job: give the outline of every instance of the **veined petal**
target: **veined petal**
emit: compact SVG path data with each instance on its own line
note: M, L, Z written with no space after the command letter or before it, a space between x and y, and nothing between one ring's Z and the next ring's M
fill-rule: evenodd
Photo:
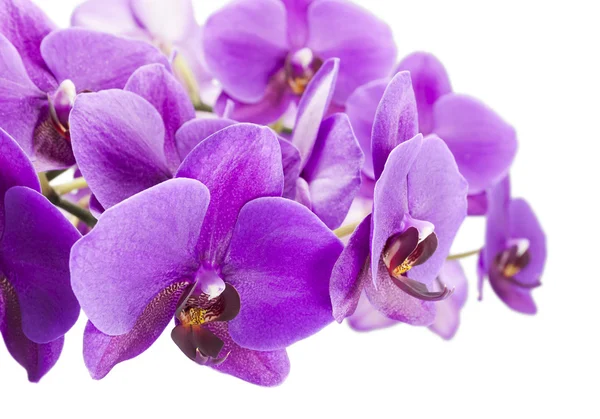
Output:
M41 51L45 61L58 81L71 80L76 87L78 92L89 91L96 91L115 88L122 89L131 75L140 67L147 64L157 63L169 68L168 60L158 49L148 43L81 28L71 28L56 31L46 37L41 44Z
M333 269L331 277L329 290L333 309L333 315L336 320L341 323L343 319L353 314L357 307L361 293L364 288L364 282L369 280L369 254L370 248L369 243L371 231L371 214L360 223L350 237L347 245L342 252Z
M375 282L377 278L381 256L388 239L395 234L401 232L404 215L409 211L408 190L408 174L422 148L423 140L421 134L397 146L390 154L384 170L375 186L373 212L373 221L371 243L371 270L373 277L371 283Z
M352 92L360 86L368 82L385 77L389 75L396 61L396 48L391 30L387 24L366 10L350 2L339 0L324 0L313 3L308 10L309 39L307 45L315 54L323 60L336 57L340 59L340 70L333 101L339 105L343 105Z
M42 10L29 0L0 0L0 34L4 35L18 50L30 78L40 90L48 92L56 88L57 84L55 79L49 70L40 52L40 45L45 36L56 28L55 24L46 16Z
M386 267L381 258L377 266L377 271L373 276L375 281L365 281L365 287L366 295L371 304L380 312L390 319L418 326L425 326L429 325L434 321L436 314L436 303L421 300L411 296L394 284Z
M432 54L424 52L415 52L404 58L399 64L397 68L397 72L404 71L409 71L411 76L413 89L415 94L418 112L419 126L419 130L423 135L427 135L432 132L434 127L433 112L433 106L438 99L444 95L452 91L449 77L442 63Z
M338 238L313 214L301 204L282 198L259 198L245 205L240 213L232 239L228 258L223 270L224 280L235 287L241 297L241 307L238 316L229 323L229 331L234 341L241 346L257 350L272 350L284 348L315 333L333 321L331 303L329 296L329 281L332 269L343 248Z
M206 60L210 71L221 83L225 92L239 101L255 103L262 99L272 76L283 66L288 47L285 11L284 5L278 0L238 0L227 5L215 13L207 20L204 31L204 47Z
M510 215L509 211L510 201L510 180L508 176L490 190L488 194L488 211L486 220L485 246L482 255L482 263L485 271L488 272L495 258L500 252L504 251L510 237Z
M288 41L292 49L300 49L305 46L308 38L308 9L310 5L314 0L282 0L286 8Z
M167 69L162 64L150 64L142 67L135 71L126 84L125 90L133 92L147 100L161 115L165 130L164 147L164 154L170 170L174 172L181 162L178 152L175 135L178 129L186 122L195 118L195 112L194 107L183 87Z
M236 100L224 92L219 96L214 108L216 112L222 114L228 101L232 102L234 106L228 117L241 122L247 122L259 124L267 124L275 122L281 119L290 107L296 100L296 98L285 82L275 77L267 85L264 95L259 101L251 103L244 103Z
M290 142L282 137L278 137L282 158L282 165L284 177L283 197L291 199L294 199L296 191L296 182L300 174L301 168L301 160L299 150Z
M490 284L498 297L511 309L523 314L533 315L537 313L537 307L532 295L531 294L531 289L527 289L519 287L506 280L501 279L496 281L490 278Z
M214 333L225 343L221 351L222 356L228 354L226 359L222 364L210 366L214 369L229 375L234 376L250 383L262 386L270 387L279 385L285 380L289 373L290 367L290 363L285 349L270 351L256 351L239 346L231 337L228 330L228 324L224 322L218 322L214 323L208 323L207 327Z
M79 95L70 116L70 125L73 150L80 169L98 200L106 209L135 194L160 183L172 177L164 153L165 130L163 121L155 108L145 100L134 93L116 90Z
M178 302L189 285L187 282L178 282L159 292L145 308L130 331L122 335L112 336L102 333L91 322L87 323L84 334L84 361L93 379L102 379L109 373L116 364L133 358L141 354L152 345L171 321L176 311Z
M512 199L509 206L510 228L510 237L516 239L527 239L529 246L528 250L530 257L528 265L523 268L516 277L521 283L528 284L535 284L539 282L543 272L547 255L545 234L538 219L529 204L523 199Z
M283 187L283 173L281 161L281 152L276 135L271 129L250 124L238 124L223 129L203 141L189 154L181 165L176 176L197 179L206 185L211 194L210 203L198 245L202 260L220 264L224 259L239 212L246 203L256 198L264 196L281 196Z
M176 143L179 155L183 161L197 145L204 140L222 129L237 123L237 122L230 119L208 117L206 118L197 118L189 121L182 126L176 133Z
M103 214L95 228L74 246L71 253L71 280L73 289L90 321L103 333L111 335L122 335L132 330L145 309L158 294L171 291L182 282L192 282L198 266L198 259L195 249L209 202L209 193L205 186L196 181L188 179L173 179L142 192L109 209Z
M466 216L467 210L467 183L459 172L451 152L443 141L434 136L429 136L424 140L423 145L408 174L408 192L409 200L408 204L411 217L420 220L424 220L433 223L438 242L437 248L431 257L424 263L411 269L409 276L413 279L426 284L431 285L445 262L457 232Z
M0 246L0 271L4 272L16 292L21 310L22 325L23 333L31 340L38 343L48 343L62 336L73 326L79 315L79 305L71 289L69 270L69 254L72 246L80 237L79 233L57 208L38 192L23 186L16 186L7 191L5 197L5 227Z
M378 179L382 172L391 151L399 144L412 138L418 134L418 119L416 103L409 72L400 72L389 83L377 108L373 124L371 147L375 180Z
M336 114L323 121L315 141L315 146L302 174L303 178L308 182L313 211L331 230L339 227L347 215L353 200L359 190L361 182L361 169L363 158L362 152L354 134L348 118L345 114Z
M309 186L305 179L300 177L296 180L296 184L294 196L294 200L307 208L312 211L312 204L310 196Z
M297 117L292 138L292 142L300 151L303 166L305 165L311 154L318 135L321 122L324 118L329 108L337 77L339 65L339 59L332 59L325 62L308 85L299 104Z
M25 186L37 191L39 191L40 187L37 175L28 158L13 138L0 128L0 237L2 237L4 222L4 205L5 193L14 186Z
M198 118L188 122L183 125L176 135L176 141L180 156L184 159L192 150L197 145L205 139L224 128L238 123L230 119L222 118ZM284 181L283 196L294 200L296 181L300 173L300 157L298 149L286 139L278 137L279 144L281 149L282 164L284 176Z
M20 56L16 49L7 38L0 34L0 96L2 100L2 112L0 112L0 126L16 139L28 156L33 157L34 153L34 136L43 108L47 106L48 100L46 95L30 80Z
M376 113L381 100L388 84L388 79L380 79L368 83L356 89L346 103L346 112L351 122L354 131L365 157L363 168L363 172L372 179L374 179L373 159L371 145L371 137Z
M436 102L433 109L434 127L433 131L444 140L454 155L460 171L469 183L469 193L474 194L489 189L507 175L517 150L517 143L516 134L512 126L503 121L495 112L479 101L468 96L451 93L445 95Z
M0 330L10 355L27 371L29 382L39 382L42 377L54 366L58 359L62 350L64 339L65 338L61 337L49 343L43 344L39 344L32 341L26 337L22 330L21 311L16 293L14 289L8 281L0 275Z

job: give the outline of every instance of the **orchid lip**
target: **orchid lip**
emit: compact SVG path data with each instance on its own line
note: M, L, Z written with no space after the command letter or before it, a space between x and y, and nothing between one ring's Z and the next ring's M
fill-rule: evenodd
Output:
M227 352L227 354L222 357L215 358L204 354L197 347L196 352L196 356L194 360L197 364L201 365L216 366L221 364L225 362L231 352Z
M434 254L438 244L438 240L432 224L427 222L409 219L408 223L413 224L403 232L389 238L382 257L394 284L408 294L423 301L439 301L448 298L454 291L443 284L441 291L429 291L426 285L410 278L406 275L409 270L424 263Z
M525 239L520 240L513 240L509 243L509 247L502 252L498 253L493 263L493 268L499 275L502 279L506 280L519 287L528 289L537 287L541 285L539 281L530 284L519 281L515 276L519 274L530 263L529 242Z
M293 93L297 95L302 95L311 80L322 65L323 61L317 57L315 57L312 51L308 48L302 48L290 54L286 60L284 71L286 80Z
M240 297L234 287L225 283L216 270L208 266L201 266L195 277L195 282L191 284L185 296L180 300L176 313L177 326L172 330L171 336L173 340L186 356L198 364L203 365L218 365L224 362L228 356L218 357L225 343L205 325L211 322L226 322L235 318L240 311Z
M444 300L452 295L455 290L440 282L442 289L441 291L429 291L425 284L411 279L405 276L395 277L392 276L392 280L395 285L411 296L424 301L428 301L432 302Z

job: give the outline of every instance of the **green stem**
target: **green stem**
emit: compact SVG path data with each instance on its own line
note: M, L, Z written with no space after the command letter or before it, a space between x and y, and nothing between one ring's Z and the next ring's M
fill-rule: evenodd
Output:
M353 233L357 227L360 223L361 222L355 222L357 223L353 223L342 226L335 230L333 230L334 234L339 238L342 238Z
M64 169L60 170L53 170L46 172L46 177L48 181L51 181L59 176L65 172L66 172L67 169Z
M73 191L81 189L88 187L88 185L86 181L83 177L79 177L72 180L72 181L62 184L54 186L53 188L58 195L64 195Z
M480 253L482 249L478 249L474 250L458 254L448 256L446 260L457 260L465 258L476 255Z
M60 208L73 215L90 227L93 228L97 222L96 218L92 215L90 211L86 210L71 202L63 199L59 197L59 198L56 202L51 201L54 205Z
M39 173L39 178L43 195L55 206L62 209L72 215L73 215L90 227L94 227L97 222L96 218L91 213L91 212L69 201L62 198L50 185L47 176L43 173Z
M196 111L200 111L212 113L213 112L213 108L205 103L200 101L201 102L196 102L194 107Z

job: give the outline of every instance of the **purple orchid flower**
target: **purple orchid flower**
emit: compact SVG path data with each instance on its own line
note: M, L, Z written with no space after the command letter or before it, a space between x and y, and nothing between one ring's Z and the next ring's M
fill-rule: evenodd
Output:
M345 217L360 186L360 178L363 156L346 114L337 113L326 118L338 76L339 59L329 59L322 65L308 85L299 105L297 119L290 142L280 137L284 167L285 182L284 197L296 200L309 208L332 229L339 227ZM177 135L178 145L185 149L181 154L185 153L203 139L226 126L237 123L231 119L197 119L185 125Z
M73 145L79 165L89 184L103 205L109 207L138 192L172 177L179 160L174 159L168 171L162 163L164 153L171 149L173 155L184 158L202 141L224 128L238 123L228 118L198 118L192 120L193 110L182 92L178 95L172 94L176 86L172 83L161 83L157 76L148 77L144 88L135 89L136 93L153 103L163 118L166 133L163 147L159 118L144 101L118 91L104 92L103 97L86 95L77 101L71 117ZM298 119L291 142L279 137L284 173L284 197L298 200L320 217L332 230L341 224L360 185L360 173L362 154L347 117L342 114L335 114L323 120L330 103L338 69L338 59L326 61L309 85L300 105ZM157 64L140 68L127 83L126 90L141 83L133 82L137 75L161 71ZM129 155L128 163L121 165L114 155ZM109 126L100 122L108 119L120 123ZM168 72L162 70L162 80L172 79ZM131 164L141 159L146 159L143 163ZM167 106L163 104L168 99Z
M232 115L233 119L259 123L268 123L278 120L305 90L307 85L320 67L328 58L340 58L339 78L333 97L334 104L342 105L357 87L370 81L387 76L392 69L396 55L396 49L390 28L383 22L367 11L350 2L338 0L239 0L229 4L211 16L205 25L204 48L208 68L223 87L224 93L216 105L217 110L224 107L227 99L235 100L236 105Z
M308 85L300 101L296 121L291 140L292 144L298 148L301 160L300 172L296 182L296 190L295 199L309 208L332 229L339 227L348 213L353 200L360 187L361 179L361 169L364 158L347 116L342 113L337 113L325 118L329 109L338 77L339 59L331 59L326 61Z
M386 89L376 112L372 133L372 163L376 181L372 215L367 216L357 227L333 270L330 288L334 317L340 322L355 312L362 290L373 306L388 318L416 325L429 325L435 320L435 306L433 302L449 297L451 290L445 287L440 291L431 291L434 281L443 265L457 231L466 215L466 201L467 185L445 143L434 135L424 138L417 131L417 115L414 95L411 88L409 73L403 72L395 76Z
M206 69L202 48L203 36L203 28L198 25L194 17L194 10L191 0L177 0L173 1L155 0L88 0L77 7L73 13L71 20L72 25L124 36L146 41L158 47L166 56L170 57L176 53L173 64L174 70L181 81L192 94L204 93L213 90L212 83L212 78Z
M454 292L446 299L436 303L436 315L434 321L429 327L431 331L437 334L444 339L449 340L453 338L458 330L460 322L460 312L466 302L468 288L467 279L461 266L458 261L446 261L436 279L437 286L440 290L447 286L454 288ZM364 291L358 303L356 310L347 320L351 328L357 331L370 331L389 327L401 323L397 321L389 318L377 311L369 301Z
M151 64L140 68L131 75L123 90L111 90L83 95L77 98L70 119L72 146L80 169L95 196L91 204L96 210L98 202L102 209L110 207L135 194L173 177L182 160L188 154L180 155L175 134L184 123L193 119L195 114L193 107L183 88L163 65Z
M280 384L289 372L289 363L285 350L287 346L316 332L333 320L328 292L331 270L342 249L340 241L318 218L302 205L280 197L283 189L283 173L278 139L270 129L241 123L223 129L200 143L187 157L177 172L177 177L129 198L105 212L94 229L74 246L71 256L71 269L73 289L90 321L85 331L84 352L86 364L94 378L102 378L118 363L141 354L154 342L174 316L175 324L171 337L191 360L256 384L268 386Z
M100 212L139 192L173 177L181 161L201 142L214 133L237 122L228 119L212 118L194 119L194 110L183 88L162 65L148 65L139 68L129 79L123 91L113 90L78 96L70 118L70 129L73 148L80 169L94 193L90 201L92 211ZM300 168L300 157L297 150L289 141L279 138L285 177L284 193L286 197L295 192L295 184ZM107 119L113 123L106 124Z
M123 88L130 75L140 66L151 63L159 63L169 67L168 61L157 49L141 41L129 40L115 36L78 28L58 30L39 9L28 0L0 0L0 95L3 101L4 112L0 113L0 126L16 139L25 152L33 160L37 171L66 168L75 163L70 144L69 127L69 114L78 93L115 88Z
M108 102L121 103L127 108L129 95L122 98L118 95L113 99L107 99L106 103L101 101L97 114L92 109L82 115L76 112L71 136L79 166L83 165L88 176L88 182L103 190L121 182L129 182L129 189L137 183L137 187L127 191L125 195L119 191L107 204L112 205L131 195L155 184L146 182L144 176L145 172L138 172L139 167L135 165L118 165L123 161L111 158L112 154L103 153L108 147L115 154L131 155L139 158L141 150L135 150L136 145L117 137L125 132L136 132L137 122L142 133L147 128L145 121L151 127L157 126L155 114L148 105L153 105L160 115L163 127L164 137L154 134L149 137L150 141L155 139L162 150L157 152L159 161L166 164L166 169L162 164L159 170L167 173L161 181L172 177L182 160L179 154L175 138L176 131L186 122L194 118L194 109L184 89L164 66L159 64L152 64L141 67L135 71L126 83L124 90L135 93L146 101L136 99L133 103L142 103L141 111L133 116L127 112L120 114L114 112L107 114L102 111L109 109ZM104 207L92 193L90 188L85 188L67 197L79 205L89 209L96 218L104 211ZM108 131L102 121L107 118L118 119L123 123L121 129L117 132ZM91 228L81 221L76 226L82 234L87 234ZM115 163L111 171L107 171L97 165L98 159L107 164ZM148 152L145 144L137 144L144 152ZM79 168L75 171L75 177L79 177L83 174ZM121 177L113 179L117 173ZM98 136L98 131L105 133Z
M506 176L516 153L517 143L514 129L499 117L495 112L479 101L469 96L453 93L447 72L439 60L430 54L418 52L407 56L398 66L396 73L409 70L417 105L419 130L425 135L434 133L444 140L454 155L460 171L469 183L469 215L483 215L487 209L485 192ZM367 159L364 170L366 176L373 178L373 169L368 162L371 134L375 112L388 82L384 79L371 82L357 89L348 100L346 109Z
M14 359L26 369L30 381L37 382L54 366L62 350L64 340L63 336L75 323L79 314L79 305L70 287L69 264L69 254L71 247L80 236L76 230L50 202L39 193L40 187L36 173L28 158L13 139L4 131L0 130L0 329L8 350Z
M489 192L489 210L487 216L486 241L485 246L480 255L479 270L479 284L480 300L485 277L487 276L494 291L503 302L514 310L526 314L534 314L538 311L531 295L532 290L540 286L540 282L546 259L546 242L545 235L534 213L525 200L521 199L511 199L509 178L507 177Z

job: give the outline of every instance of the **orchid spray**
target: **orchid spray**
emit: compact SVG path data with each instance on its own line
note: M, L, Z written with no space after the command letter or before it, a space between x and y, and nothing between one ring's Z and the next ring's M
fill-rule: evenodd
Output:
M447 70L434 55L417 51L398 62L391 28L370 12L347 0L235 0L199 24L194 18L191 0L87 0L74 11L71 28L60 29L29 0L0 0L0 271L0 330L11 356L26 369L30 381L39 381L58 361L65 337L82 312L87 321L83 338L83 362L94 379L103 379L118 364L142 355L167 328L173 342L173 357L186 356L190 369L204 366L260 386L280 385L291 369L286 348L333 323L346 321L357 332L386 328L398 323L427 328L448 340L457 332L461 310L467 298L467 280L460 260L478 254L480 300L485 282L509 308L528 315L537 312L532 293L539 287L546 257L545 235L529 204L510 195L509 172L517 150L516 130L477 98L453 92ZM463 254L450 254L454 240L466 217L486 216L485 246Z

